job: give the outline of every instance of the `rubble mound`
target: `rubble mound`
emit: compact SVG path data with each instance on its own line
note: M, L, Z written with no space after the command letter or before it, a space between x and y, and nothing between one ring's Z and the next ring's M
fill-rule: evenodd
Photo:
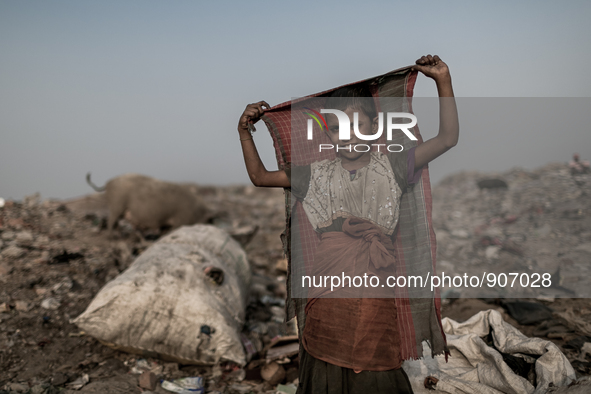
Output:
M553 277L551 289L537 288L522 296L534 297L546 296L561 297L591 297L591 290L587 280L591 267L588 263L591 258L591 174L572 175L567 164L552 163L535 170L514 169L502 174L483 174L475 172L462 172L443 179L433 190L433 220L438 246L438 271L456 275L485 273L504 273L549 274ZM503 293L498 291L485 294L481 291L460 295L469 296L504 297ZM480 188L484 179L489 184L506 184L508 187Z
M72 321L83 312L101 288L131 265L137 256L154 243L158 236L141 237L125 220L121 220L114 239L110 237L106 228L107 206L103 194L99 193L65 201L51 200L42 201L38 194L19 201L5 201L0 209L0 372L0 392L27 392L29 388L38 393L57 392L57 388L74 389L82 387L81 392L140 392L138 385L139 373L155 371L158 378L171 379L202 375L209 389L222 389L244 378L244 371L230 364L215 368L184 365L154 359L148 362L139 356L110 349L80 330ZM258 189L252 186L199 187L201 195L217 211L213 224L227 231L243 244L253 273L245 326L244 342L250 345L251 357L271 345L274 338L294 335L294 326L284 324L285 274L286 266L280 236L285 226L285 198L282 190ZM246 388L263 392L273 388L260 379ZM137 389L121 391L123 386Z
M101 344L70 322L80 315L103 286L122 272L159 237L153 235L141 237L122 219L115 239L111 239L106 229L107 206L101 193L66 201L41 200L37 194L20 201L5 201L0 208L0 372L0 391L45 393L58 392L139 392L159 379L173 379L201 376L208 391L231 392L266 392L275 389L290 392L297 377L297 344L293 324L284 324L285 279L287 266L280 238L285 226L285 201L283 191L246 186L214 187L197 187L206 203L217 210L213 224L227 231L244 244L253 274L242 341L250 361L245 370L230 364L211 367L178 364L117 351ZM438 244L438 271L448 273L481 272L484 265L489 272L557 272L559 297L575 297L585 291L591 251L591 174L571 175L567 164L551 164L533 171L516 169L502 174L460 173L446 178L433 189L433 215ZM557 327L545 321L542 326L520 326L504 312L503 317L529 335L538 334L557 343L580 373L588 374L591 336L591 309L586 299L554 298L538 293L531 293L532 298L543 298L553 311L562 313L564 326ZM443 314L461 321L459 315L491 308L490 304L471 299L459 299L443 308ZM495 179L502 181L480 183L490 186L507 184L507 187L479 187L478 181ZM159 386L152 391L165 392Z

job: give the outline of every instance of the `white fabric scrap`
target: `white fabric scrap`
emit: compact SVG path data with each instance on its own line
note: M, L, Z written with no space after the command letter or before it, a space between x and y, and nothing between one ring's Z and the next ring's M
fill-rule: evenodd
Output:
M554 343L544 339L526 336L504 320L497 310L487 310L478 313L465 322L459 323L448 318L442 319L443 328L447 336L447 342L451 354L447 363L444 356L404 362L403 367L411 382L414 392L418 394L435 393L423 387L426 376L434 376L439 380L435 387L435 392L454 394L540 394L545 393L551 383L558 387L567 385L576 379L575 372L567 358ZM504 361L501 353L486 344L482 338L492 332L493 343L501 352L531 360L527 355L540 355L535 362L537 388L533 386L528 380L514 373Z

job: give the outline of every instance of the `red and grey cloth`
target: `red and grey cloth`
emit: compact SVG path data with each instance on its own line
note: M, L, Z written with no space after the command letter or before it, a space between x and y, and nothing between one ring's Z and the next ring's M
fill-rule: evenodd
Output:
M394 234L397 270L397 275L429 277L436 273L436 242L432 222L432 199L428 167L425 166L417 183L404 194L400 202L400 215L397 230ZM400 355L402 360L419 358L423 356L423 340L428 341L432 355L447 354L446 340L441 323L439 289L432 291L429 285L425 287L396 288L396 306L398 313L398 325L401 342ZM280 104L265 112L263 119L273 139L279 169L288 169L292 166L305 165L315 161L335 158L334 150L319 151L307 138L307 116L300 108L321 108L326 98L337 88ZM306 264L291 265L293 258L306 262L313 258L319 243L319 237L308 220L300 201L292 198L290 189L286 189L286 229L282 236L283 245L289 260L286 303L287 321L297 315L300 336L305 326L305 316L306 298L292 298L292 278L305 274ZM397 112L412 112L411 100L417 72L406 66L379 76L347 85L365 84L369 86L379 111L385 111L395 97L400 106ZM403 145L406 151L423 142L417 125L412 130L418 141L412 141L401 132L394 133L392 141L378 141ZM293 241L298 244L298 248L292 248ZM295 258L292 253L299 254Z

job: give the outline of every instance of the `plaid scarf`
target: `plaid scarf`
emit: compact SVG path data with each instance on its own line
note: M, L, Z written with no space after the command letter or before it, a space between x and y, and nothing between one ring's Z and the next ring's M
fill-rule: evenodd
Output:
M396 249L397 266L403 268L399 275L419 275L423 277L435 274L436 241L432 223L432 199L428 167L424 166L421 180L405 193L400 202L400 216L397 230L393 235ZM426 288L397 288L396 301L401 342L401 356L403 360L423 357L423 341L428 340L432 355L448 354L445 336L441 323L439 290L432 291L428 285ZM296 108L320 108L329 94L338 88L329 90L280 104L268 110L262 118L266 124L273 140L279 169L287 169L294 165L303 165L319 160L336 158L333 150L322 152L307 148L307 116ZM282 236L284 251L288 257L287 298L286 307L287 321L297 315L298 329L301 337L305 323L306 298L292 298L292 276L304 274L306 264L292 265L293 253L298 253L297 260L307 262L313 258L319 239L308 220L300 202L292 201L290 189L285 189L286 203L286 229ZM346 85L350 86L362 83L369 85L376 104L387 103L380 98L398 97L406 112L412 112L411 100L417 72L405 67L376 77ZM403 145L406 150L418 143L407 138L401 132L390 142ZM416 125L413 130L419 144L423 141ZM298 242L298 248L292 248L292 242Z

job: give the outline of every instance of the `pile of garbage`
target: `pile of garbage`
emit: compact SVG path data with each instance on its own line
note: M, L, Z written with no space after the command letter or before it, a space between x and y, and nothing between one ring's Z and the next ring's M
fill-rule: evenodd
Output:
M298 382L298 341L295 322L284 323L287 267L280 236L285 226L285 203L283 191L245 186L223 187L196 187L206 204L216 210L210 224L200 226L233 237L217 251L201 247L186 231L177 239L174 233L142 236L127 222L121 219L113 239L106 229L108 212L104 196L99 193L68 201L41 200L37 194L20 201L2 201L0 212L0 372L0 393L115 392L202 393L295 393ZM551 164L533 171L516 169L503 174L460 173L445 179L433 189L433 214L438 243L438 270L451 274L482 272L482 266L490 272L548 272L558 279L551 293L532 292L527 300L509 300L494 291L472 311L472 294L456 289L443 289L443 315L456 314L455 320L464 321L480 310L497 309L504 320L529 337L537 336L555 344L573 366L577 378L591 374L591 303L586 299L572 299L584 291L591 249L591 174L571 172L568 164ZM123 332L104 334L98 332L115 313L100 315L101 309L114 305L122 312L127 300L130 308L116 317L151 335L148 344L125 342ZM221 320L207 319L207 313L184 316L188 302L170 304L183 289L195 289L192 279L206 284L210 294L190 293L199 307L230 306L217 312ZM248 270L233 268L215 259L231 243L233 257L244 254ZM153 306L170 312L143 316L134 312L133 305ZM175 328L187 323L181 331L194 333L183 343L171 343ZM139 289L131 301L116 297L123 287ZM159 289L174 277L188 287ZM162 346L171 346L180 352L167 353ZM127 331L128 340L143 336ZM166 267L157 266L164 255ZM225 293L224 286L237 291Z
M207 360L199 365L187 361L156 358L154 353L119 346L105 338L80 328L74 319L82 319L101 289L111 287L126 276L121 274L143 258L145 270L151 248L162 244L160 252L184 247L181 239L170 240L171 234L158 240L153 237L140 237L130 224L121 219L113 240L106 229L107 207L102 194L95 194L68 201L41 200L38 194L19 201L5 201L0 209L0 369L0 392L21 392L50 393L59 390L79 390L83 392L138 392L148 390L168 392L163 388L197 390L199 385L208 392L238 392L295 391L294 381L297 377L297 338L294 323L284 324L285 280L287 266L280 237L285 225L283 191L236 186L232 187L203 187L200 192L209 205L217 208L213 225L204 226L214 232L224 231L233 237L225 245L234 244L233 255L245 254L241 289L231 269L218 270L228 259L212 263L219 251L198 250L189 252L187 262L204 266L200 274L209 281L214 294L226 286L240 293L231 305L238 311L227 315L238 318L231 328L236 332L229 349L239 356L229 357L230 351L219 357L221 347L211 339L229 337L214 319L195 327L195 341L203 342L201 356ZM163 291L159 297L144 300L153 304L166 298ZM209 253L209 263L200 260ZM177 265L173 274L182 276Z
M531 171L516 169L497 175L464 172L446 178L433 190L433 219L438 245L438 271L454 275L491 273L548 274L552 276L552 288L528 288L518 297L591 297L588 276L591 272L591 267L588 263L591 255L591 174L578 174L572 175L567 165L556 163ZM498 290L484 294L482 288L475 291L456 289L452 295L466 297L506 297L511 296Z

